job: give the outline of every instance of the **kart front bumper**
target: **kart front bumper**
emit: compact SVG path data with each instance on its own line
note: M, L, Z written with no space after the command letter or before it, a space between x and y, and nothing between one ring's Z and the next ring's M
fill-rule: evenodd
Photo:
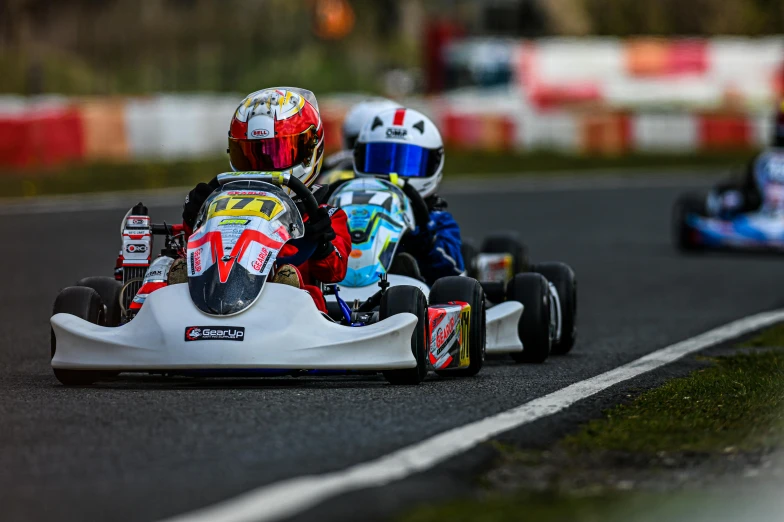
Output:
M268 282L256 303L241 313L230 317L206 315L193 305L186 284L171 285L150 294L138 315L128 324L114 328L98 326L68 314L57 314L50 319L56 339L56 352L51 364L57 369L85 369L127 371L267 369L318 370L380 370L414 368L416 363L411 350L411 338L418 318L412 314L399 314L369 326L353 328L335 324L322 316L307 293L299 289ZM245 328L241 339L206 339L200 334L196 341L186 339L186 329L194 328L236 333L241 328Z

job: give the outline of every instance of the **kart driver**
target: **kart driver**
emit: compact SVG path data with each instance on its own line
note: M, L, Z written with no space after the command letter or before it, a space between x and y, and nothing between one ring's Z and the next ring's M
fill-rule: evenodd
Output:
M345 211L324 205L328 187L314 184L321 168L324 148L324 131L316 99L312 92L302 89L282 87L264 89L248 95L236 110L230 124L228 141L231 170L236 171L286 172L298 178L310 188L320 206L318 215L312 218L305 213L300 201L296 201L305 222L304 240L317 246L309 259L296 267L289 265L279 267L273 281L308 290L320 310L326 313L324 298L315 281L334 284L345 278L351 242ZM217 176L208 183L200 183L190 191L185 200L182 216L187 233L191 233L202 204L218 186ZM283 257L293 256L298 251L294 241L284 246L279 255Z
M778 207L770 210L781 211L784 202L780 201L782 194L781 188L784 184L784 100L778 108L775 118L771 147L758 154L747 166L741 179L730 180L719 185L710 192L707 199L706 208L708 214L728 219L738 214L755 211L765 207Z
M397 102L380 97L367 99L354 105L346 114L342 126L342 137L343 149L325 158L322 176L318 181L327 184L353 178L353 149L364 123L384 110L402 107Z
M388 176L393 173L406 181L403 190L411 201L416 221L416 229L405 237L400 247L400 252L412 255L417 263L419 270L427 283L431 285L441 277L459 275L464 272L464 263L461 251L461 238L459 226L447 208L447 203L435 193L443 176L444 150L442 138L435 124L426 116L415 110L403 108L392 108L379 113L365 123L354 147L354 169L357 176L366 175Z

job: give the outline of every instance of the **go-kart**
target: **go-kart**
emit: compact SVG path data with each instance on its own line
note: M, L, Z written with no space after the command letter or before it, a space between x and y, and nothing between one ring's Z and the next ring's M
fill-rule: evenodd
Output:
M679 197L674 204L672 222L674 243L680 249L686 251L709 249L756 251L784 251L784 150L774 148L762 152L753 161L743 178L725 183L705 194L688 193Z
M286 187L302 200L306 214L313 216L319 206L312 194L297 178L256 173L226 173L217 177L221 185L206 201L197 218L195 232L186 240L179 227L151 224L145 208L140 203L126 215L122 225L123 247L116 275L120 281L110 277L88 277L61 291L55 300L51 326L52 367L57 378L65 385L87 385L124 372L197 375L260 375L327 370L382 372L390 383L415 385L427 374L428 311L425 296L417 286L382 288L377 294L374 309L358 317L333 320L320 312L308 292L270 280L273 264L300 264L316 248L305 241L303 220L295 202L281 187ZM460 303L459 322L453 323L451 335L460 335L478 346L482 331L470 328L466 307ZM187 284L168 284L170 273L184 255L187 262L178 264L187 268ZM152 260L154 234L167 237L159 258ZM299 253L291 258L278 257L283 246L294 241ZM470 355L463 350L458 356L467 362ZM473 313L483 313L480 304Z
M458 347L445 344L440 325L443 317L458 313L457 307L450 310L444 304L469 302L472 310L486 306L486 353L508 353L519 362L543 362L553 350L564 353L573 347L575 337L576 289L574 275L569 267L561 263L545 263L535 267L538 273L531 271L521 246L510 242L506 236L487 239L483 253L469 252L471 268L466 276L444 277L428 287L414 258L406 252L397 252L398 247L415 227L415 205L425 203L411 200L418 195L405 193L393 175L390 180L364 177L345 182L332 195L329 203L346 211L353 245L349 260L347 277L339 284L342 297L359 309L373 302L376 284L381 276L385 284L417 286L427 295L430 303L430 331L429 361L435 370L446 374L455 364L454 352ZM474 355L475 346L469 350L477 367L485 354ZM463 372L476 373L477 369Z
M764 203L759 210L728 216L715 215L707 211L707 197L694 193L682 195L674 204L672 221L673 227L673 240L677 248L686 251L697 251L706 249L749 251L784 251L784 209L781 204L776 204L769 201ZM780 199L784 202L784 192ZM776 190L772 186L769 191Z

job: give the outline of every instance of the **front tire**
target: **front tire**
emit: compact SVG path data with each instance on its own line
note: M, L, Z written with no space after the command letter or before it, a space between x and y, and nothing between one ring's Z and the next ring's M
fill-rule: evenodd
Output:
M416 368L383 371L383 375L389 383L396 385L413 385L418 384L424 380L428 371L427 350L429 339L427 309L427 299L421 290L412 286L395 286L387 289L381 299L379 316L381 320L402 313L411 313L417 317L417 323L411 339L411 350L417 362Z
M479 282L468 277L450 276L437 280L431 289L429 300L433 305L444 304L453 301L460 301L468 303L471 308L470 312L468 341L469 345L469 367L452 370L436 371L439 376L469 377L478 374L484 364L486 349L486 310L483 289Z
M537 273L543 276L554 285L560 302L561 328L561 338L551 346L551 353L560 355L568 353L573 347L576 341L577 333L576 323L577 309L577 285L575 273L567 264L558 262L550 262L546 263L539 263L532 266L532 272Z
M114 327L119 326L121 321L121 315L120 296L123 284L112 277L102 276L85 277L76 283L76 287L84 287L91 288L96 291L99 295L103 304L106 308L103 326Z
M53 315L60 313L65 313L77 316L91 323L99 325L105 324L105 308L100 296L96 290L82 286L64 288L56 298L53 309ZM70 386L89 385L108 376L106 372L90 370L70 370L53 368L55 376L63 385ZM56 338L53 328L51 334L51 353L52 359L56 352Z
M698 194L690 193L679 196L673 206L672 218L673 234L673 241L676 247L683 251L696 251L701 249L700 245L694 241L693 231L686 222L687 217L692 214L696 214L702 216L706 215L706 208L705 197Z
M551 350L550 321L551 306L549 286L547 281L541 274L528 273L516 274L507 286L507 301L516 301L522 303L524 307L523 313L518 326L518 334L524 348L523 352L518 352L510 354L516 362L535 363L543 363L549 355Z
M482 253L509 254L513 255L513 273L528 272L530 263L526 246L522 242L516 234L512 233L487 236L483 242L481 250Z

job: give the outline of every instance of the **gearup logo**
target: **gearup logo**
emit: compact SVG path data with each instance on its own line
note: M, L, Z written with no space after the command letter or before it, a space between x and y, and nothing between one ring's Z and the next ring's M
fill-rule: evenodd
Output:
M194 341L217 340L244 341L245 327L222 327L222 328L203 326L190 326L185 328L184 338L186 342Z

